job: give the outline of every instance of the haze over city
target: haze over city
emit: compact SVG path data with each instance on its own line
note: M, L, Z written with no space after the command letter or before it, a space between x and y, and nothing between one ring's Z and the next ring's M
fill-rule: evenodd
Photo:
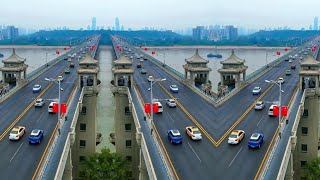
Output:
M98 0L92 0L88 2L72 0L65 1L61 0L51 1L32 0L22 3L18 0L11 0L10 3L5 3L1 4L0 11L1 19L0 24L12 25L20 27L33 28L39 29L44 28L53 28L61 26L66 26L71 29L86 28L91 22L92 17L97 17L97 25L106 27L114 25L115 17L119 17L121 24L128 28L138 29L146 26L151 27L173 29L191 27L199 25L209 25L216 24L242 26L261 29L266 28L271 28L283 26L287 26L294 29L308 28L313 22L313 18L319 14L316 4L317 0L308 0L295 2L288 0L276 1L278 0L259 1L253 0L231 1L205 0L194 1L192 0L164 0L160 1L140 0L133 1L127 0L108 1Z

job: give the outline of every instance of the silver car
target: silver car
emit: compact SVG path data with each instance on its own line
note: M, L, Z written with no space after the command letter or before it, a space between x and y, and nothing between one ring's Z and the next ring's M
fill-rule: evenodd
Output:
M168 99L167 98L166 103L169 107L176 107L176 103L174 99Z
M262 110L265 106L264 102L263 101L259 101L255 104L254 109L257 110Z
M40 98L38 99L37 99L35 103L35 107L42 107L45 103L44 99Z

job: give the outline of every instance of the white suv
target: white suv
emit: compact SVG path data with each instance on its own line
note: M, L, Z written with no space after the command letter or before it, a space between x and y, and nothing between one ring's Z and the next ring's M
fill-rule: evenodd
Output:
M176 103L174 99L168 99L167 98L166 103L169 107L176 107Z
M153 76L148 76L148 80L149 82L153 81Z

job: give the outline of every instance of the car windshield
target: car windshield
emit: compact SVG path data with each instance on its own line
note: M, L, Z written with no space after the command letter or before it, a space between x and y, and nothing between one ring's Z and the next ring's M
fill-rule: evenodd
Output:
M40 87L40 85L36 85L33 87L38 88Z
M200 131L196 130L192 132L194 133L192 134L200 134Z
M232 134L228 137L231 138L237 138L237 135L236 134Z
M11 134L18 134L18 131L17 130L13 130L12 129Z
M37 100L36 103L41 103L41 100Z
M175 103L175 101L173 100L171 100L170 103Z
M170 86L173 88L177 88L177 86L175 85Z
M254 90L259 90L259 87L255 87Z
M31 134L30 137L37 137L39 136L35 134Z
M258 106L263 105L261 104L263 103L259 102L255 105Z
M181 137L181 135L177 134L176 135L172 134L173 137Z
M258 139L250 139L251 142L258 142L260 140Z

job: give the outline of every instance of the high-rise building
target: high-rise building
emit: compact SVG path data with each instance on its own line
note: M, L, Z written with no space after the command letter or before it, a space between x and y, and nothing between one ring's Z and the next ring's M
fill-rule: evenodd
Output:
M237 28L235 28L231 25L227 26L225 26L225 38L228 40L236 40L238 37L238 32Z
M203 40L204 38L204 26L197 26L197 27L192 29L192 39L195 40Z
M117 16L115 19L115 31L120 31L120 24L119 19Z
M96 30L96 17L93 17L92 20L92 26L91 30Z
M318 21L318 17L315 17L314 20L314 26L313 30L319 30Z
M7 29L7 38L10 39L14 39L18 38L19 34L19 32L18 28L16 28L13 26L8 26Z

